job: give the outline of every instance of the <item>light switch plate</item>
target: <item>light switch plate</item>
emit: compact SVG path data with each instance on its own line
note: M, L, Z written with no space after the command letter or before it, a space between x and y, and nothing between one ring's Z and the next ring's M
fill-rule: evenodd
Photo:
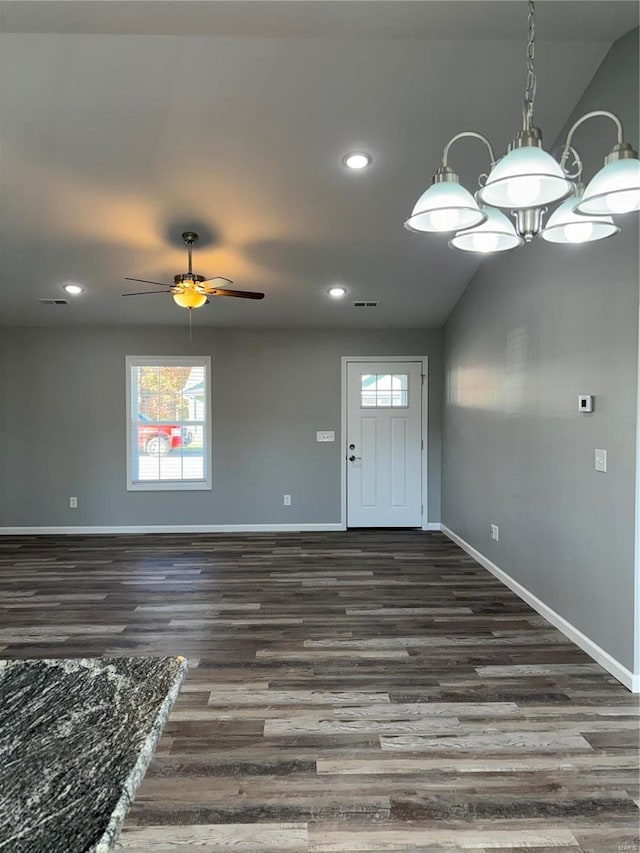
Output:
M316 436L317 442L335 442L335 431L317 431Z
M579 395L578 400L578 411L585 413L590 413L594 411L594 395Z
M595 471L606 472L607 470L607 451L604 449L595 449Z

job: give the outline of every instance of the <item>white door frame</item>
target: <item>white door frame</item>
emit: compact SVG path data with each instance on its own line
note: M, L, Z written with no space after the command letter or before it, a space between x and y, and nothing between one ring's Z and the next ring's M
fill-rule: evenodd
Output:
M390 362L420 362L422 366L422 374L424 378L422 389L422 410L421 429L422 449L421 453L422 467L422 530L439 529L439 525L429 525L428 518L428 363L428 356L393 356L378 355L374 356L342 356L341 361L341 419L340 442L341 464L341 529L347 530L347 466L346 449L347 427L347 364L355 362Z

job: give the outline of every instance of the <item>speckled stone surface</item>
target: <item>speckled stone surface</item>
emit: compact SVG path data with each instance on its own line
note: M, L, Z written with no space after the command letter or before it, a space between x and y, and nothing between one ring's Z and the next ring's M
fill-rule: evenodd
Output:
M186 661L181 658L137 658L120 658L0 661L0 852L27 853L104 853L112 849L137 786L141 781L186 672Z

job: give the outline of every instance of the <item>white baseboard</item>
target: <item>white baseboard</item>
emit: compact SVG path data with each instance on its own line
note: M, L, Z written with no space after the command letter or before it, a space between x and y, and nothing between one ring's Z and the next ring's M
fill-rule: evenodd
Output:
M546 604L445 525L441 525L441 531L542 616L591 657L632 692L640 693L640 673L635 674L612 656Z
M198 525L129 525L107 526L59 526L27 527L0 527L0 535L13 535L102 534L184 533L250 533L273 532L327 532L342 531L346 528L340 523L288 523L284 524L220 524Z
M266 524L223 524L201 525L130 525L108 526L46 526L0 527L0 536L7 535L110 534L169 533L217 533L272 532L339 532L347 529L343 523L334 523ZM423 529L427 531L441 531L440 522L429 522Z

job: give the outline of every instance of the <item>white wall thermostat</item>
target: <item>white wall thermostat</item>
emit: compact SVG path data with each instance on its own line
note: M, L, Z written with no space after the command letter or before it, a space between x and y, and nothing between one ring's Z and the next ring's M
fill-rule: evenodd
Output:
M594 411L594 395L580 395L578 398L578 411L581 412L590 413Z

